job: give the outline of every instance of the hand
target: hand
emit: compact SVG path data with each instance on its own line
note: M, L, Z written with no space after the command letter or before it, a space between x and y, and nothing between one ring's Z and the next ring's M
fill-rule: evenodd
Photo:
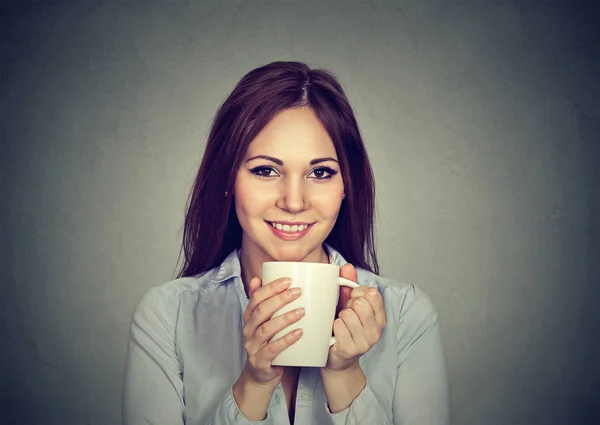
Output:
M296 322L303 317L304 313L303 309L296 309L278 317L271 318L276 311L299 297L300 293L294 293L293 289L288 289L292 281L284 278L276 280L268 285L262 286L260 278L253 278L249 286L249 294L250 300L243 317L244 324L243 333L245 341L244 346L247 356L244 372L256 383L275 387L280 381L284 371L284 367L272 367L271 362L280 352L297 341L301 336L301 331L292 331L280 338L272 342L268 342L277 332Z
M338 317L334 322L333 329L336 342L330 349L325 369L329 371L344 371L358 366L360 357L368 351L378 342L387 323L386 315L382 296L376 288L362 287L354 288L342 287L338 303ZM356 269L350 264L346 264L340 270L340 276L356 282L357 278Z

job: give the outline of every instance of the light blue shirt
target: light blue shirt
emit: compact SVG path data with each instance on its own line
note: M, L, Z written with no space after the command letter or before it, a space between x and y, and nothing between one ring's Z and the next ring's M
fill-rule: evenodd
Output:
M201 276L181 278L149 289L140 300L132 316L123 388L123 425L206 425L289 424L287 407L281 383L274 392L264 421L249 421L242 415L232 395L232 387L241 373L246 360L243 344L243 314L248 304L242 281L238 252L234 251L216 268ZM430 299L416 286L395 284L363 269L357 269L359 285L377 288L383 296L387 317L387 324L379 342L360 358L360 365L367 379L367 385L348 408L331 415L317 368L301 368L295 405L295 425L351 425L447 425L449 421L449 402L446 370L436 310ZM338 252L327 246L332 263L342 266L346 262Z

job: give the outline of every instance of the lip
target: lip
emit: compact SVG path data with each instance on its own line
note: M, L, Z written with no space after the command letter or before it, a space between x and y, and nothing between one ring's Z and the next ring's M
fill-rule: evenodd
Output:
M274 223L285 225L283 224L291 225L300 225L305 224L309 226L302 231L292 232L287 232L278 229L272 226L269 222L265 221L265 223L277 237L285 241L296 241L300 239L305 236L315 223L298 222L294 222L274 221Z

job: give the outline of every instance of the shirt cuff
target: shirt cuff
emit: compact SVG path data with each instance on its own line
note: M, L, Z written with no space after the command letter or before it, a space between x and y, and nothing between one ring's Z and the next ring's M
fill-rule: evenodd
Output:
M246 418L241 412L233 395L232 388L230 388L220 404L224 408L221 410L221 414L217 415L215 425L225 424L246 425L274 425L268 412L266 418L261 421L252 421Z
M377 424L382 424L391 425L391 420L385 413L381 407L375 395L371 390L367 382L365 387L354 400L348 408L340 412L333 414L330 411L327 404L325 406L326 411L332 425Z
M368 382L358 395L353 401L348 408L336 413L331 413L329 408L328 403L325 403L325 408L326 412L330 419L333 425L345 425L349 414L351 409L355 410L357 404L360 409L361 400L366 397L365 393L370 392Z

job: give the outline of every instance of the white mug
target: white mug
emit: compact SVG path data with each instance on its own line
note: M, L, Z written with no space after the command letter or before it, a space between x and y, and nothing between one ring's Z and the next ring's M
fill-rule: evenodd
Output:
M347 279L339 277L339 266L333 264L300 262L265 262L262 266L262 286L266 285L277 279L284 277L292 278L290 288L299 286L302 290L301 296L274 313L273 318L281 315L300 307L305 308L305 315L298 321L275 334L271 341L280 338L292 330L299 328L303 328L303 333L299 340L276 356L272 362L273 366L325 367L330 348L335 342L332 332L340 286L358 287L358 284Z

